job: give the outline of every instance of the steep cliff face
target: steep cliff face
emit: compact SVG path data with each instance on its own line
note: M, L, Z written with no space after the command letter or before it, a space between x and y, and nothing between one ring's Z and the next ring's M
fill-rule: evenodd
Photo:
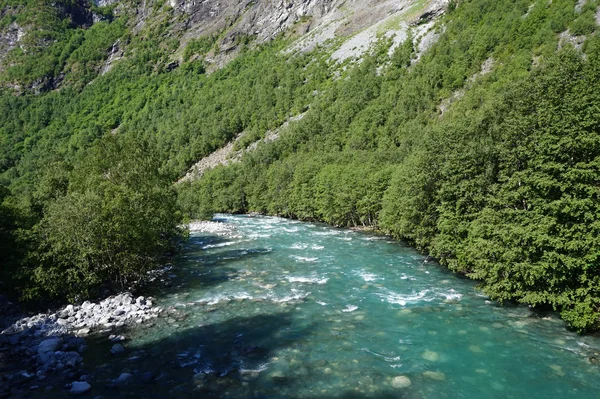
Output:
M15 7L9 0L4 0L0 6L0 72L12 69L11 73L0 79L5 87L21 90L45 91L59 87L70 67L70 55L83 46L88 51L89 43L93 43L103 55L83 62L97 75L107 73L118 60L127 57L128 44L137 38L150 37L175 46L167 56L168 70L184 62L184 55L189 44L200 38L211 38L210 48L199 54L187 50L192 59L202 58L209 72L222 67L237 56L241 48L257 45L272 40L279 35L297 38L290 52L307 51L318 45L341 45L334 57L339 60L360 56L383 34L394 38L397 44L406 39L409 26L442 14L449 0L207 0L170 0L166 2L155 0L87 0L67 1L31 0ZM127 28L109 43L94 38L108 30L98 28L99 33L85 33L97 23L105 23L118 20L127 21ZM33 70L26 80L18 70ZM431 25L421 31L425 34Z
M274 39L279 34L293 35L299 38L291 50L300 51L312 50L315 46L339 39L342 43L357 35L360 37L347 45L352 51L343 50L335 56L338 60L361 55L382 34L395 35L398 42L405 40L408 27L420 21L431 20L443 13L447 8L448 0L288 0L271 1L229 0L224 1L212 0L201 1L171 0L170 4L180 15L185 16L183 42L184 46L187 39L201 35L221 34L218 50L213 54L215 63L220 66L229 59L237 46L236 38L242 35L250 36L257 44Z

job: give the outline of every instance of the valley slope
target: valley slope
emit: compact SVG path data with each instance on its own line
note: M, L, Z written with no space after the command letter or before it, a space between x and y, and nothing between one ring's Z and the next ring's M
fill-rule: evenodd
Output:
M586 332L600 327L600 210L598 177L600 173L599 8L598 0L510 1L473 0L339 1L102 1L93 4L82 0L13 2L3 1L0 28L0 115L1 227L3 278L29 298L82 298L110 284L125 286L158 263L177 241L177 225L185 218L209 217L215 212L259 212L346 226L372 226L414 244L456 272L481 281L482 290L493 299L555 308L572 328ZM202 177L187 172L200 161ZM214 162L202 159L223 148Z

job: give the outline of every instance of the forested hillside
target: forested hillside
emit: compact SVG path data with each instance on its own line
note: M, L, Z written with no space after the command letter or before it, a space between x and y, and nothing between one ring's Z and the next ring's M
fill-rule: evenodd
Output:
M172 34L177 18L169 4L153 3L151 16L140 29L137 15L118 3L93 9L92 24L80 23L69 7L58 8L42 0L32 0L26 7L4 0L1 26L37 24L47 30L33 50L11 49L2 65L0 104L0 239L4 289L15 286L25 300L52 297L85 298L109 282L125 286L159 263L176 242L178 225L186 218L210 217L215 212L259 212L346 226L371 226L410 242L456 272L481 281L482 290L493 299L555 308L573 329L588 331L600 328L600 49L598 0L474 0L450 1L444 16L415 18L413 8L405 12L406 39L399 43L383 29L366 55L340 60L332 56L343 40L340 36L306 51L294 51L302 19L270 41L240 33L230 37L237 53L220 68L210 62L227 36L227 29L193 39ZM240 161L215 168L194 181L176 183L194 163L237 138L236 151L248 147ZM304 116L278 130L277 139L264 144L258 141L293 117ZM26 14L41 3L48 13ZM410 7L422 7L433 2L414 1ZM430 36L419 32L429 23L432 27ZM80 2L58 2L90 9Z

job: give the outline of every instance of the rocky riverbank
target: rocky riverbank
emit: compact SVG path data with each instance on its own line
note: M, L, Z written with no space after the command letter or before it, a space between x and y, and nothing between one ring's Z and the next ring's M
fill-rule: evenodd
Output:
M139 297L135 298L129 293L124 293L104 299L97 303L87 301L79 305L68 305L58 311L38 314L33 316L20 318L0 333L0 398L15 397L24 397L29 392L39 390L51 391L62 389L65 394L79 395L88 392L91 388L83 362L82 354L87 348L85 337L91 334L104 334L115 343L111 350L112 355L118 355L124 351L123 346L117 342L124 340L124 336L111 333L129 325L142 324L159 316L163 309L154 306L152 298Z

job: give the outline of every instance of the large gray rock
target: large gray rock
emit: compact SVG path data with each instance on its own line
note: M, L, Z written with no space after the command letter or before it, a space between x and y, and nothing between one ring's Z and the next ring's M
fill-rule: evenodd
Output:
M75 395L80 395L90 391L91 387L90 383L84 382L86 381L82 382L76 381L78 382L73 382L71 385L70 394Z
M38 346L38 355L42 363L47 363L52 356L54 355L54 351L58 350L62 345L63 341L62 338L52 338L42 341Z

